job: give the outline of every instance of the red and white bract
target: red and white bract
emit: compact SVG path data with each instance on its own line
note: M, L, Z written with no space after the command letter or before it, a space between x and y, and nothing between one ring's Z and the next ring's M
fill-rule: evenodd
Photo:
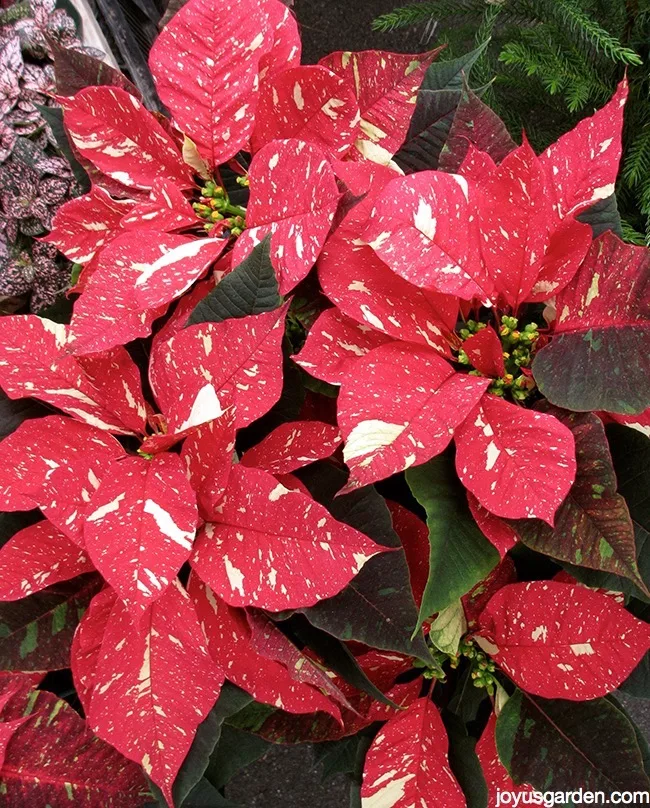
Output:
M0 550L0 600L5 601L19 600L58 582L70 579L94 569L87 553L47 520L43 520L16 533Z
M287 294L305 277L314 264L324 244L331 227L340 196L334 173L323 152L316 146L300 140L269 143L255 155L249 173L251 195L246 214L247 228L237 241L234 249L233 266L238 265L267 234L271 233L271 259L278 277L280 294ZM279 196L277 188L291 188L291 193Z
M321 59L319 63L343 79L354 91L361 115L360 130L351 156L384 164L388 163L404 141L414 112L419 88L429 66L440 50L418 55L400 54L375 50L354 53L348 52L335 52Z
M610 597L584 587L549 581L536 581L529 583L512 584L503 588L491 599L480 618L479 642L499 666L523 689L542 697L584 701L600 697L615 690L629 675L650 647L650 626L634 617Z
M78 420L101 429L117 433L132 434L142 431L144 424L142 393L136 385L137 369L124 349L102 357L93 357L88 364L90 372L86 372L84 365L68 353L67 348L70 338L68 326L32 315L17 315L3 318L3 338L0 344L0 384L11 399L34 396L68 413ZM121 379L116 379L115 370L123 373L135 406L130 405Z
M502 558L501 562L494 567L488 575L461 598L461 602L469 630L474 630L478 625L479 617L495 593L505 586L517 581L517 570L511 557L507 555Z
M163 595L191 553L198 519L195 496L186 477L183 464L176 454L165 453L148 460L143 457L131 456L111 465L88 506L84 532L86 546L95 566L105 579L116 591L131 613L137 616Z
M228 679L251 694L256 701L273 706L290 713L302 714L320 711L329 713L339 721L340 712L334 703L316 688L311 686L301 675L307 659L292 646L302 663L290 671L281 663L261 654L252 639L252 632L244 610L231 607L219 597L193 573L187 587L207 639L208 649L216 665L226 672ZM291 645L285 636L286 645Z
M113 589L107 586L93 598L78 625L74 635L71 651L71 667L75 688L86 715L89 714L93 691L95 686L95 676L107 623L117 600L117 596Z
M481 531L485 536L495 547L499 552L502 559L508 551L513 548L519 539L514 529L505 521L484 508L472 493L467 492L468 504L473 517Z
M120 345L108 351L76 357L77 362L100 395L110 413L118 418L120 422L137 434L141 434L145 431L147 415L147 405L142 390L140 371L125 347Z
M340 384L353 373L354 364L371 350L391 340L368 326L356 322L340 312L337 308L330 308L323 312L312 326L305 342L299 353L293 357L294 361L314 377L335 385Z
M272 611L312 605L341 591L371 557L385 550L359 531L335 520L323 506L301 493L290 491L265 471L237 465L232 469L227 490L216 511L214 523L209 523L199 535L191 561L197 575L231 606L253 605Z
M463 792L451 770L448 758L449 740L437 706L427 697L414 701L408 708L389 720L374 739L365 759L361 797L362 808L411 808L416 805L420 808L436 808L441 805L447 808L465 808L466 802Z
M52 229L43 240L53 244L69 259L79 264L88 264L101 248L119 233L123 217L128 214L133 207L133 202L129 200L115 200L103 189L94 185L87 194L71 200L57 210L52 223Z
M420 465L443 451L450 441L455 430L471 411L490 384L490 380L456 373L450 365L432 350L403 344L392 343L373 350L355 364L355 376L343 382L338 402L338 424L345 439L344 458L352 473L347 487L359 487L388 477L415 465Z
M535 790L527 784L516 785L501 762L497 751L495 734L496 728L496 714L492 713L476 747L476 751L486 783L488 792L487 808L499 808L501 800L497 798L506 792L512 795L529 794Z
M387 499L386 503L391 515L393 528L399 537L405 552L413 595L417 606L421 604L423 594L425 590L429 574L429 556L430 552L429 529L425 522L405 507Z
M458 302L456 298L425 289L421 289L397 275L381 260L369 246L358 244L349 229L340 228L327 242L318 260L318 276L324 292L343 314L390 337L430 347L445 355L450 355L448 338L455 325L458 312Z
M341 157L349 151L359 131L359 110L354 91L346 82L326 68L315 65L304 65L287 69L266 80L261 87L255 128L252 138L252 151L256 152L272 141L292 138L316 144L332 158Z
M168 342L166 348L157 354L150 372L155 376L155 387L158 401L163 412L168 414L169 432L179 432L220 417L234 399L236 410L236 427L242 428L263 415L274 405L280 396L282 387L282 352L281 347L287 305L279 309L259 315L191 326L179 333Z
M637 415L625 415L610 413L601 414L601 417L605 416L632 429L639 431L650 439L650 408Z
M577 213L598 201L611 196L614 192L621 154L621 140L623 124L623 111L628 93L628 83L624 78L611 100L591 117L580 121L575 128L561 137L539 157L546 174L548 185L554 197L556 211L561 218Z
M502 378L505 374L505 368L502 343L492 327L488 325L463 342L463 348L469 359L471 365L483 375L494 378Z
M78 713L52 693L45 690L26 689L22 684L28 677L21 677L19 688L3 707L0 727L6 741L7 728L14 727L13 736L7 746L2 769L2 784L3 802L5 806L64 806L70 804L108 808L133 808L141 804L147 785L140 768L125 759L115 750L94 736Z
M273 45L273 37L270 33L267 5L279 5L278 0L239 0L235 13L228 0L192 0L177 12L155 41L151 50L149 62L161 100L168 106L178 127L189 135L212 168L227 161L248 143L254 125L260 61Z
M250 609L245 612L251 632L251 642L256 651L263 657L274 662L279 662L285 666L291 677L317 688L349 709L351 706L344 694L333 682L332 672L317 665L307 649L305 653L301 652L282 632L268 616L259 610ZM330 711L337 717L335 711Z
M206 279L198 282L184 295L178 300L172 312L161 327L157 329L152 339L149 366L149 382L154 393L156 396L156 369L160 367L162 359L167 348L166 343L183 329L191 313L198 303L214 288L216 271L209 275ZM227 253L226 257L232 254Z
M272 474L286 474L319 460L329 458L343 441L337 428L326 423L314 421L297 421L280 425L258 444L243 455L240 462L245 466L260 468Z
M26 510L39 507L47 519L76 543L83 547L82 533L85 510L111 461L124 456L124 450L115 438L94 428L62 416L49 416L44 418L23 422L14 433L0 442L0 508L7 511Z
M477 298L487 303L494 295L493 284L487 276L480 257L478 227L469 202L469 188L467 180L459 175L433 171L427 171L392 180L377 201L362 235L363 239L392 270L406 280L420 287L468 299Z
M536 280L527 297L527 302L543 302L554 296L567 285L576 273L589 250L592 242L592 230L590 226L577 220L572 216L568 216L551 232L544 256L538 268Z
M197 215L177 184L169 180L163 178L154 187L149 201L141 202L130 210L121 221L121 227L128 231L137 230L154 230L160 232L169 232L205 223Z
M456 431L456 469L463 484L477 499L482 506L495 515L507 518L540 518L552 526L555 513L572 486L576 472L575 443L572 432L553 416L522 408L487 393ZM526 497L522 496L522 486L526 487Z
M563 289L556 302L557 318L554 329L555 334L577 331L587 333L591 329L638 328L647 336L650 332L650 259L645 248L631 245L624 242L610 230L595 241L583 264L570 283Z
M73 97L56 97L63 109L66 128L73 144L80 154L108 176L125 186L149 191L161 176L186 186L191 185L189 170L183 162L178 147L153 114L149 112L137 98L117 87L97 86L84 88Z
M553 211L552 202L547 192L544 171L531 146L526 140L523 145L510 153L495 170L483 178L478 187L476 201L481 234L481 253L489 275L506 303L516 309L520 302L526 299L537 278L540 263L547 245L549 229L557 222L557 214Z
M235 407L228 407L221 417L192 430L184 442L181 452L181 459L184 463L191 486L196 493L200 510L204 516L211 517L226 488L232 464L235 445Z
M98 736L112 745L128 758L141 764L145 772L161 789L169 804L173 805L171 788L178 771L190 748L198 726L215 703L224 680L223 672L212 661L194 608L185 590L176 581L159 601L154 603L137 624L133 622L126 607L117 599L108 621L95 674L95 686L92 694L88 723Z
M227 244L227 240L211 239L198 239L153 232L140 232L135 242L132 233L126 233L113 241L102 252L98 265L82 295L76 303L70 327L70 347L75 353L82 354L104 350L149 334L154 320L161 314L168 303L185 292L202 275L221 253Z
M300 65L302 47L297 22L291 10L280 0L266 0L265 9L268 15L270 30L267 40L272 42L270 50L263 55L259 63L259 79L263 81L288 68Z
M461 164L458 169L458 174L464 177L468 180L479 183L483 180L496 169L497 164L490 154L480 150L473 142L468 142L468 150Z

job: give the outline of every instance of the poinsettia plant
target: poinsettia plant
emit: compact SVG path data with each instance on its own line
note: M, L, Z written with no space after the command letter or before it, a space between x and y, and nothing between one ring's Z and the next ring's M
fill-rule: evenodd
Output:
M327 771L348 770L364 807L496 805L497 790L648 790L645 742L611 692L620 687L646 697L649 658L648 459L650 251L620 241L613 200L627 87L624 81L611 101L540 155L512 140L497 117L462 83L476 54L454 62L437 61L438 51L415 55L369 52L332 54L315 66L301 65L297 22L280 1L190 0L163 30L151 54L151 68L170 119L149 112L127 84L90 86L58 98L71 144L92 169L93 188L60 208L47 239L79 267L70 323L26 315L3 319L0 383L6 394L0 461L4 545L0 551L1 612L0 784L6 805L221 805L227 772L260 754L265 742L313 744ZM71 668L65 703L56 699L53 672Z

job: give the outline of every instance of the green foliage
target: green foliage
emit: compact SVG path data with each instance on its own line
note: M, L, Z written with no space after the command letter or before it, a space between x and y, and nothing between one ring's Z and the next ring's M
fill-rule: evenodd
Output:
M623 234L626 240L636 244L650 243L650 73L647 66L650 47L650 0L428 0L422 3L404 6L375 19L375 30L390 31L421 24L428 39L434 37L449 44L442 57L449 59L490 38L490 45L474 68L473 77L477 85L487 85L483 98L506 122L512 133L523 129L539 152L608 99L626 71L630 84L630 98L627 106L623 164L618 192Z

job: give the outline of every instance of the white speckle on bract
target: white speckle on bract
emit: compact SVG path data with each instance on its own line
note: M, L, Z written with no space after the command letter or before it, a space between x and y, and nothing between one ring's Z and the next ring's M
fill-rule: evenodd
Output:
M541 638L545 643L548 635L548 628L544 625L540 625L534 629L531 635L532 640L536 642Z
M417 211L414 215L414 222L415 228L429 239L433 240L436 232L437 220L433 215L431 205L420 197Z
M216 391L213 385L208 383L200 389L194 401L188 418L180 427L179 431L183 431L191 427L195 427L218 418L224 414Z
M486 471L491 471L497 461L501 451L492 440L487 447Z
M121 493L112 501L103 506L100 507L87 517L87 521L94 522L103 518L107 515L118 510L121 502L125 499L126 493Z
M293 99L297 109L301 112L305 106L305 102L302 93L302 88L299 82L295 82L293 90Z
M596 654L591 644L587 642L588 643L574 644L570 646L572 652L575 656L590 655Z
M147 499L144 505L144 512L152 516L157 526L161 533L180 546L187 550L191 550L194 536L194 532L185 531L178 527L169 513L153 500Z
M600 277L599 273L594 273L591 284L585 299L585 306L589 306L599 295L599 281Z
M404 431L407 425L390 423L375 419L363 420L353 428L348 437L344 449L344 459L346 463L352 459L374 453L381 449L391 445Z
M150 264L138 264L137 267L141 272L134 285L138 287L146 285L157 272L176 263L189 258L196 257L205 246L212 250L213 244L208 240L196 239L171 250L163 255L154 262Z
M224 556L224 562L227 576L231 587L233 591L238 591L242 597L245 594L243 586L244 574L232 564L228 556Z
M405 796L405 787L408 782L415 778L416 774L412 773L391 781L370 797L362 797L362 808L392 808L400 802Z
M383 322L375 315L372 313L367 305L364 304L360 306L361 312L365 320L376 328L381 330L385 330Z
M460 175L456 174L449 174L457 183L460 187L467 201L469 200L469 186L466 178Z
M345 105L345 102L339 99L331 98L323 105L322 110L324 114L333 120L338 120L339 114L336 110L341 107Z
M277 501L282 497L292 492L283 485L279 483L269 494L268 499L273 502Z

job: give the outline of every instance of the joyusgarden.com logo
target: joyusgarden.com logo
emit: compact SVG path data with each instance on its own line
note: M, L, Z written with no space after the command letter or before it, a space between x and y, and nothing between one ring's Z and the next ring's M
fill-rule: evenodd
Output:
M507 806L514 808L524 805L534 805L550 807L560 805L572 806L581 805L650 805L650 791L621 792L617 791L607 794L602 791L587 791L581 788L574 791L540 792L536 791L522 792L502 791L497 789L496 798L496 808Z

